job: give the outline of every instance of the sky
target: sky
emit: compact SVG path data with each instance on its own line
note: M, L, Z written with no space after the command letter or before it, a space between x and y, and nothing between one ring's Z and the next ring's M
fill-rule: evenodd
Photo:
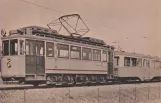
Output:
M115 45L116 48L118 45L124 50L130 52L143 53L148 55L161 56L161 47L160 49L161 41L161 0L98 0L41 0L25 0L54 10L46 9L17 0L0 0L0 29L10 30L20 28L24 26L36 25L46 27L47 24L65 14L71 14L76 13L80 15L87 25L90 30L91 31L84 36L88 36L93 37L104 40L107 44L111 45ZM118 40L118 43L111 43Z

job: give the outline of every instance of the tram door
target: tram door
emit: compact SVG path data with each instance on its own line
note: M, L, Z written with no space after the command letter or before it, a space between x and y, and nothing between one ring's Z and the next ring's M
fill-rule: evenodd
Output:
M28 40L26 40L26 75L33 75L37 76L34 78L39 79L36 77L40 76L44 76L45 74L45 64L44 49L44 41Z
M108 72L110 76L113 76L113 53L114 52L110 51L108 53Z

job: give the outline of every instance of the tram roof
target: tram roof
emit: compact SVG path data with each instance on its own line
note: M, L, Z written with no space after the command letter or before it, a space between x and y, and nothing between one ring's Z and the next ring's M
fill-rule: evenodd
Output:
M124 55L122 56L133 57L148 58L153 59L161 60L161 58L157 56L153 56L144 54L131 52L121 51L115 51L115 56Z
M10 30L10 35L18 34L19 35L33 35L47 37L52 38L61 39L69 41L81 43L86 44L100 46L109 48L114 49L114 47L112 46L107 45L104 41L99 39L88 37L82 37L68 36L60 34L57 34L59 33L55 30L53 30L51 29L38 26L26 26L28 27L23 27L19 29L14 30Z

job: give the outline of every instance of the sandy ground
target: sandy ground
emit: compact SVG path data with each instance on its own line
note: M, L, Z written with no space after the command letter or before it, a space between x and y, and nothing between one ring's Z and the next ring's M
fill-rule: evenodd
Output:
M140 84L134 85L136 84L124 85L113 85L105 86L85 87L79 87L61 88L56 88L40 89L20 90L12 90L0 91L0 95L2 103L161 103L161 83L155 83L153 84Z
M151 100L144 102L137 102L140 103L161 103L161 99L156 99L158 100Z

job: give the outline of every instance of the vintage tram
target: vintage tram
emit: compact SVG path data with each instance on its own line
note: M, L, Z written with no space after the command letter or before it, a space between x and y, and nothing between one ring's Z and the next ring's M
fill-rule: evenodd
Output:
M114 55L114 77L118 79L117 80L124 82L138 81L143 82L157 81L161 81L161 58L154 56L147 55L143 54L133 53L122 51L115 51Z
M2 42L2 62L1 66L2 70L2 77L3 81L15 80L26 83L37 85L44 83L51 84L64 84L89 83L103 83L109 81L113 76L113 69L114 47L112 46L106 45L103 40L87 37L83 37L67 36L59 34L54 30L37 26L30 26L24 27L19 29L11 30L8 35L5 35L1 38Z

